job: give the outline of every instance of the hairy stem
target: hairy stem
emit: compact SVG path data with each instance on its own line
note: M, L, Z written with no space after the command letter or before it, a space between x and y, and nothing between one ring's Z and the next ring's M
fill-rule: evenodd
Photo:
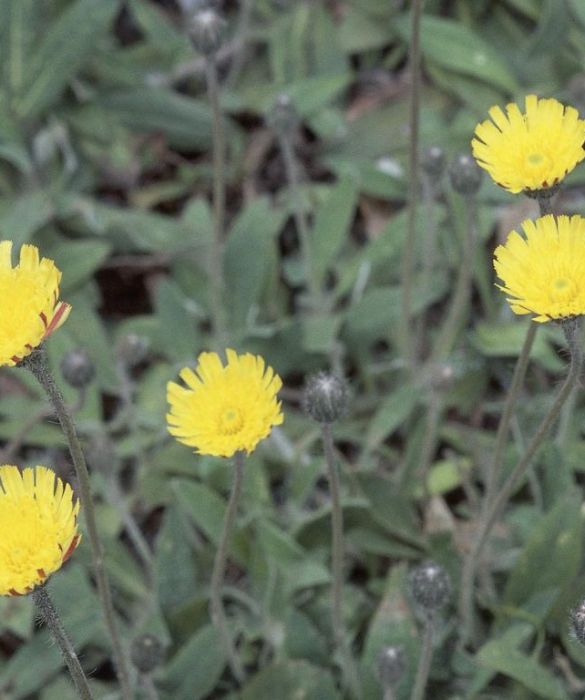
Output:
M413 342L411 334L412 300L412 288L414 272L414 256L416 248L416 221L419 174L419 123L420 101L420 25L424 0L412 0L409 61L411 82L409 112L409 171L407 225L407 230L402 259L401 274L401 336L403 357L412 364L414 358L412 346Z
M462 635L460 643L464 644L468 641L473 623L473 589L476 569L492 529L500 516L518 481L524 474L534 456L544 441L558 417L563 406L579 379L582 363L582 353L578 340L578 324L574 318L563 323L571 356L571 361L568 374L551 407L543 419L521 458L490 502L486 501L486 505L482 512L475 541L464 565L460 603L460 611L462 626Z
M213 190L213 238L212 242L209 274L210 284L210 297L215 341L219 350L226 346L227 339L227 330L223 295L225 286L224 275L224 261L225 211L226 195L225 172L225 134L220 102L220 91L215 55L206 57L205 69L207 88L212 114Z
M423 700L425 696L425 691L431 666L433 652L434 618L430 615L425 620L422 646L414 686L411 695L410 700Z
M338 470L335 457L332 433L330 424L322 424L322 439L330 486L332 509L332 596L333 600L332 613L332 623L336 647L341 653L343 659L347 683L354 697L361 698L361 692L355 662L351 653L343 620L343 591L344 575L343 568L344 550L343 517Z
M315 310L321 306L321 288L314 267L312 259L312 248L309 227L303 205L300 189L298 166L289 133L279 133L278 140L285 167L286 175L293 199L293 214L300 242L301 253L304 267L305 279L310 295L312 305Z
M244 468L244 452L236 452L234 460L234 480L225 515L223 529L214 562L211 583L211 601L210 605L212 621L220 635L231 670L238 682L242 683L245 677L243 668L238 657L227 623L222 594L229 544L237 513L238 505L241 496Z
M53 638L59 647L65 662L68 668L78 695L83 700L94 700L86 677L75 650L62 624L61 620L45 586L41 586L34 589L32 596L35 603Z
M31 371L45 391L58 419L68 444L70 454L77 477L82 511L86 520L87 533L92 553L92 557L99 598L104 615L105 622L111 639L114 661L121 688L123 700L132 700L129 670L118 629L109 582L105 568L103 549L98 530L94 506L91 493L90 480L84 455L75 426L60 390L55 381L48 364L45 349L41 346L23 360L22 365Z

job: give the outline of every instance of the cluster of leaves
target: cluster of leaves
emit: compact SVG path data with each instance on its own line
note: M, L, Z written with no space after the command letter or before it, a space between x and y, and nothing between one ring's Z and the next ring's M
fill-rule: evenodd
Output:
M479 196L472 297L454 355L447 360L455 379L446 391L424 373L412 383L399 356L400 260L405 232L409 14L403 3L378 0L297 1L256 0L243 50L236 8L226 2L230 31L222 56L222 98L229 144L228 175L229 226L225 251L226 299L232 345L262 354L285 380L286 424L248 461L242 507L231 554L227 599L250 677L242 700L339 698L330 657L329 598L330 509L317 431L299 409L298 387L306 374L340 361L352 380L355 398L351 413L335 429L342 463L347 552L346 614L368 700L382 696L374 661L384 644L401 644L410 663L397 697L407 698L418 656L418 624L404 595L408 564L432 556L449 570L456 589L498 416L526 325L511 316L493 290L490 256L496 219L504 233L528 213L525 205L485 181ZM209 577L232 471L224 461L197 457L165 435L165 383L209 345L207 256L211 237L211 121L201 63L185 35L178 6L153 0L4 0L0 4L0 235L19 244L32 241L63 270L63 293L75 311L48 345L55 366L72 347L85 346L96 366L96 379L76 416L88 447L109 569L128 640L148 631L162 639L167 658L154 674L161 697L178 700L235 697L207 608ZM582 404L577 400L557 442L544 450L508 512L494 547L489 581L482 589L482 645L474 656L455 654L450 643L458 626L453 608L445 616L431 681L435 698L568 698L578 685L573 674L561 679L560 667L582 675L585 653L568 639L566 612L585 591L582 561L582 518L576 488L583 467ZM584 106L585 14L580 0L519 0L427 1L422 26L424 84L421 123L423 145L438 144L450 154L467 149L473 128L488 107L533 90ZM33 696L48 700L71 696L56 650L34 628L29 601L11 599L0 602L0 693L12 700ZM303 311L303 273L283 165L264 115L280 92L289 93L303 122L294 143L304 169L302 205L311 218L315 270L327 294L327 311L317 315ZM0 374L0 437L23 464L48 463L68 472L63 440L54 422L42 422L39 390L17 369ZM415 310L430 348L450 295L466 230L466 204L444 181L435 185L436 257L430 277L415 277ZM50 587L87 668L96 668L95 691L112 689L105 636L89 574L89 554L84 546ZM510 467L544 409L564 363L555 328L540 334L506 462ZM437 390L443 407L429 483L432 499L427 501L417 478L429 411ZM152 563L141 561L129 530L129 513L152 548ZM575 211L584 206L577 196L581 168L558 203ZM428 211L420 211L418 257L423 259ZM146 338L150 352L137 358L128 337ZM232 70L242 49L242 71Z

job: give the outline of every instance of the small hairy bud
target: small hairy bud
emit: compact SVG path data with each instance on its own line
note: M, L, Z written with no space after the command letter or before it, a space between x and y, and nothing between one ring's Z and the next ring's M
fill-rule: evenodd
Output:
M150 673L164 660L164 651L163 644L155 635L146 633L134 639L131 649L131 656L132 662L138 671L142 673Z
M429 613L433 613L444 607L447 603L451 595L451 583L450 578L446 571L441 566L434 562L429 561L420 565L411 571L408 578L409 590L412 597L416 604Z
M322 372L310 378L305 385L303 400L304 409L317 423L330 424L336 421L346 413L349 401L349 391L346 381L338 376Z
M277 135L286 135L291 133L298 127L300 120L296 109L290 97L285 93L281 93L276 99L267 116L267 122Z
M459 193L467 196L476 194L481 184L483 177L483 172L471 155L462 153L456 156L449 166L449 175L451 184L454 190Z
M393 688L399 683L403 676L406 669L406 657L402 647L396 646L387 646L381 650L378 656L377 663L377 671L379 680L384 688L388 687Z
M427 148L423 153L421 159L421 166L424 172L430 177L434 179L440 178L444 171L446 163L445 152L438 146L434 145Z
M68 352L62 359L60 367L62 375L66 382L73 387L77 389L82 389L91 383L95 376L95 367L87 351L83 348L78 348Z
M580 605L569 613L570 630L573 637L582 644L585 645L585 601L582 601Z
M189 36L196 50L207 56L213 55L221 47L224 38L226 23L222 16L213 9L209 7L193 14L190 19L188 29Z
M117 350L119 358L126 366L131 368L136 366L146 359L149 351L149 342L146 337L131 333L122 337L119 341Z

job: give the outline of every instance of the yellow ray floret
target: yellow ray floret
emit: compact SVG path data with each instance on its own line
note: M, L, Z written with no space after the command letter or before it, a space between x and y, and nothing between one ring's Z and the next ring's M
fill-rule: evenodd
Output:
M505 244L497 247L494 254L494 265L498 276L503 282L499 287L507 294L512 310L518 314L535 314L534 320L540 322L577 316L585 314L585 218L578 216L558 216L547 215L534 221L528 219L522 223L524 236L515 231L510 233Z
M262 357L249 354L238 355L234 350L227 349L227 363L224 367L218 354L205 352L199 355L196 369L185 368L179 373L186 387L173 382L167 384L167 397L171 408L167 416L168 431L181 442L195 449L197 453L217 456L230 457L239 451L252 452L260 441L268 436L273 426L283 423L281 405L276 396L283 383L270 367L266 366Z
M0 241L0 365L15 366L66 320L70 310L69 305L59 301L59 287L61 273L51 259L40 258L38 249L32 245L22 245L19 264L13 267L11 258L12 248L12 241Z
M540 99L530 94L525 101L525 113L521 112L517 104L508 104L505 112L497 105L488 110L491 118L477 125L472 143L473 154L479 165L485 169L497 184L514 193L547 189L556 185L584 159L585 121L580 119L577 110L563 105L555 99Z
M41 466L20 471L16 466L2 465L0 472L0 595L24 595L43 583L53 572L57 571L71 554L80 541L77 525L79 503L74 501L72 488L60 480L51 469Z

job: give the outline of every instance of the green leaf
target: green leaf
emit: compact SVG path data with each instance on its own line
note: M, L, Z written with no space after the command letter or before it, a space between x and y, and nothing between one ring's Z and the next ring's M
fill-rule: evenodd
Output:
M165 674L165 685L170 686L174 700L201 700L208 697L215 687L221 676L226 663L222 644L218 631L211 626L206 626L195 634L172 659Z
M368 426L365 441L365 450L370 451L375 449L400 426L406 421L418 403L420 394L416 387L411 384L407 384L391 392L382 400Z
M547 700L567 700L568 696L563 689L561 681L548 670L538 663L537 659L526 655L516 648L517 644L515 640L503 637L491 641L484 645L477 654L477 661L487 667L516 680L530 690L538 697Z
M275 237L281 227L283 219L282 214L272 209L266 198L258 198L248 205L239 215L233 225L226 243L224 260L226 285L232 324L238 329L243 328L252 321L252 316L259 311L259 301L271 269L276 267Z
M140 87L136 89L110 93L101 97L98 101L102 108L114 114L123 125L140 132L158 132L165 135L170 146L175 148L196 150L207 150L211 144L211 114L206 103L166 89Z
M500 55L475 32L460 22L435 16L425 15L421 21L421 49L425 58L441 67L485 81L507 93L513 94L520 89L517 81ZM409 17L403 16L396 23L396 28L403 38L408 41L410 29Z
M16 110L23 117L36 116L49 107L62 93L70 81L79 71L91 56L97 44L108 28L118 8L118 0L76 0L48 28L30 61L28 86L21 99L16 103Z
M164 279L157 285L155 296L155 306L159 323L159 330L161 347L165 347L166 352L169 357L177 360L182 363L191 361L195 356L200 346L194 318L188 311L186 307L188 300L174 282ZM173 338L173 342L169 343L168 338ZM179 334L177 329L181 329Z
M326 199L317 210L312 235L312 251L313 263L316 275L322 280L327 270L331 265L349 236L350 228L354 218L358 192L355 182L347 178L339 181L330 191Z
M504 604L520 607L528 601L536 593L555 588L562 589L577 575L581 557L583 534L583 523L580 511L580 499L576 496L568 495L558 499L557 504L540 522L519 557L507 583L503 598Z
M43 246L43 254L47 257L54 259L63 276L61 289L63 299L71 291L77 288L91 278L108 256L112 248L111 243L104 241L98 241L89 239L80 241L74 241L60 237L54 239L51 244Z
M47 192L40 190L7 199L0 200L0 238L12 240L16 249L24 243L28 243L40 228L52 220L55 212L53 204Z
M245 687L240 700L301 700L338 700L338 695L332 680L328 672L304 661L286 661L275 663L259 672Z
M197 591L196 571L190 544L187 537L186 524L181 514L176 507L171 505L166 509L162 526L157 538L155 567L156 577L156 586L158 593L158 600L162 609L167 610L176 608L186 603L192 599Z

